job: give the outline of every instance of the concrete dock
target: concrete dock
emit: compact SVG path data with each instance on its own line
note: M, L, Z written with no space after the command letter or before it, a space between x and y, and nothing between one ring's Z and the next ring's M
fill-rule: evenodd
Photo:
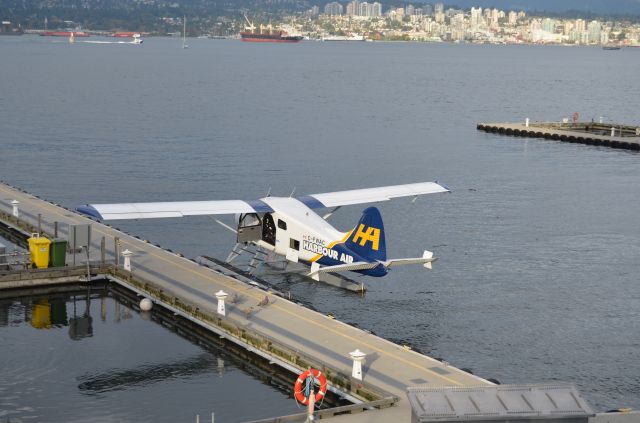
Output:
M565 142L601 146L640 151L640 127L628 125L609 123L579 122L523 122L521 123L477 123L477 129L487 132L516 137L540 138Z
M318 412L323 418L335 415L334 421L367 422L410 421L411 411L406 395L406 387L419 386L437 387L444 386L460 387L493 385L488 381L430 357L423 355L290 301L261 286L238 279L230 272L223 274L166 250L7 185L0 183L0 222L27 233L40 228L43 233L52 235L56 226L62 236L66 224L92 224L91 273L100 272L104 276L207 329L228 339L293 374L299 373L312 366L327 374L331 391L355 404ZM357 349L367 354L363 365L363 381L351 378L352 362L348 353ZM124 270L115 259L125 248L133 252L131 272ZM218 316L215 292L221 290L228 293L226 316ZM82 267L64 271L67 278L80 277ZM12 216L10 202L19 200L19 218ZM300 415L279 421L299 421L305 418ZM364 409L369 410L361 414L354 414ZM292 375L292 392L295 379Z

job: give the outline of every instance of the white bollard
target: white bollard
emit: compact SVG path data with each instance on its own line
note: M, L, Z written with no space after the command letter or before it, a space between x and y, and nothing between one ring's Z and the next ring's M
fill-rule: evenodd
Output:
M122 252L122 256L124 257L124 262L123 266L125 270L130 271L131 271L131 262L130 258L133 254L132 252L127 249L126 249Z
M226 314L225 305L225 299L227 298L228 294L222 290L219 291L215 293L215 295L218 301L217 312L217 313L223 316L227 315Z
M140 301L140 309L143 311L150 311L152 308L153 304L151 300L147 298L145 298Z
M611 127L611 137L614 137L615 135L615 128L613 127Z
M362 371L362 363L367 355L358 349L349 353L350 356L353 361L352 377L361 381L363 380Z
M17 218L19 217L19 212L18 205L20 204L19 201L16 200L10 201L13 208L13 216Z
M525 120L525 127L529 127L529 124L530 120L531 119L527 118Z

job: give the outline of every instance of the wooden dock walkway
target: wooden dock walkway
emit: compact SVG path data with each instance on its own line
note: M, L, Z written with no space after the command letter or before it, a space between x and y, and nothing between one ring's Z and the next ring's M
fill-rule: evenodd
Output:
M527 125L526 123L477 123L477 129L487 132L518 137L541 138L566 142L609 147L621 149L640 150L640 127L627 125L586 122L573 123L555 122L532 122Z
M361 414L345 414L333 417L333 421L368 422L409 421L411 413L406 394L406 387L417 386L439 387L448 386L462 387L492 384L488 381L451 366L309 309L259 286L236 278L233 273L223 274L125 233L0 182L0 221L16 227L23 225L26 233L38 227L38 219L43 232L52 234L57 221L60 235L64 224L92 224L92 262L99 265L105 261L113 263L116 256L113 246L117 239L119 252L127 249L133 252L131 273L116 264L100 268L115 282L151 299L165 307L269 360L274 364L293 373L300 373L309 366L318 367L328 375L330 387L338 395L363 405L341 410L348 413L371 407L375 409ZM348 353L358 349L368 354L363 366L364 381L351 378L352 363ZM217 315L217 301L214 293L222 289L229 294L226 317ZM15 219L11 215L11 200L19 200L20 219ZM283 421L300 421L298 416ZM109 247L101 254L101 244ZM329 416L336 411L325 411Z

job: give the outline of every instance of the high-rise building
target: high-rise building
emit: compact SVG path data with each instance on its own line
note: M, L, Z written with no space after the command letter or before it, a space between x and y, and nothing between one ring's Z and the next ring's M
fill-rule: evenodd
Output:
M471 14L470 21L471 29L475 31L476 30L481 26L483 22L482 15L482 8L476 8L472 7L471 10Z
M340 3L336 2L326 3L324 10L324 13L328 15L334 16L341 15L343 14L344 10L343 6Z
M405 9L405 11L406 15L411 16L415 14L415 8L413 5L409 4Z
M548 18L545 18L542 22L542 26L541 28L542 30L550 33L554 33L556 28L556 21L552 19Z
M497 28L499 25L499 19L500 15L499 10L494 8L494 9L491 10L490 25L490 27L495 28Z
M424 15L431 16L433 13L433 7L431 4L427 4L422 7Z
M575 30L579 32L581 32L585 30L586 28L586 24L584 20L582 19L577 19L575 22Z
M381 3L377 2L374 2L371 6L371 16L374 17L378 17L382 16L382 7Z
M588 43L593 44L599 44L601 41L601 26L600 22L594 20L594 21L589 22L587 32L588 30Z
M565 21L564 24L563 33L565 36L569 36L574 28L574 23L570 21Z
M511 25L516 25L518 17L516 12L512 11L510 11L508 15L508 23Z
M360 1L358 0L352 0L347 6L346 10L346 14L349 16L358 16L358 15L360 11Z
M436 14L440 13L444 13L444 4L442 3L436 3L434 9L434 13Z

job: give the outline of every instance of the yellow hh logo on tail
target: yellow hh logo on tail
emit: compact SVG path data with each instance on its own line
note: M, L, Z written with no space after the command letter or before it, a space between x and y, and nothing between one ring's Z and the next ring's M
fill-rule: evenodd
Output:
M372 242L372 250L376 251L379 249L380 229L372 227L365 228L365 224L360 224L352 240L355 243L359 243L360 246L364 246L368 242Z

